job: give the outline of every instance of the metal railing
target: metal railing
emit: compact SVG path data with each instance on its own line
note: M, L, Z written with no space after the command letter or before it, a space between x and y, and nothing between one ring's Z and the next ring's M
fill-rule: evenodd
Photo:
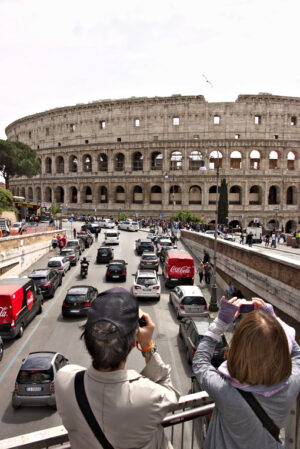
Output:
M213 411L215 405L204 390L200 392L191 394L186 396L182 396L171 414L164 418L162 424L175 449L203 449L204 442L209 421L209 416ZM0 440L0 449L43 449L50 448L71 449L67 431L63 425L3 440ZM300 395L292 409L282 436L285 444L286 449L299 449L300 445Z

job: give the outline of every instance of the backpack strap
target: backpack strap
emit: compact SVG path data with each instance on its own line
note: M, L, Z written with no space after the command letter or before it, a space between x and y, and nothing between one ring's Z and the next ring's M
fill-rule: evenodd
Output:
M85 370L77 372L75 376L75 393L78 404L89 426L93 432L95 436L100 443L103 449L114 449L105 436L102 430L93 413L87 398L84 386L84 378Z
M265 411L261 406L252 393L244 391L245 390L236 389L247 402L261 422L264 428L268 430L269 432L277 442L281 443L281 441L279 437L280 430L276 425L273 420L269 417Z

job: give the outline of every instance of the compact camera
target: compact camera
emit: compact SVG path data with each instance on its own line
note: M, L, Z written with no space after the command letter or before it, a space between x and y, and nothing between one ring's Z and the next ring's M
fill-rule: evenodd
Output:
M145 324L147 324L145 319L143 315L142 317L139 318L138 323L140 327L143 327L147 325Z
M252 301L248 301L244 300L246 301L242 304L241 304L239 309L240 313L248 313L254 310L254 305Z

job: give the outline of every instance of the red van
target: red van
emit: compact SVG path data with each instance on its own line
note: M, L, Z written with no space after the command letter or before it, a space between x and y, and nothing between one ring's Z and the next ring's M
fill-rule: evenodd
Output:
M19 278L8 278L0 280L0 336L5 339L11 339L17 337L22 337L26 325L33 319L35 315L42 312L42 303L43 299L42 295L32 279L25 277L21 277Z
M171 288L178 285L193 285L194 281L194 261L191 255L183 251L172 250L168 252L168 253L163 266L163 274L165 278L165 286Z

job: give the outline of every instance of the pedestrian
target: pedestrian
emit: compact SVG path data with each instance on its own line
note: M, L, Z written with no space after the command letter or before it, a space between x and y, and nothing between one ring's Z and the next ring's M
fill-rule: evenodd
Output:
M98 233L99 235L98 230L96 230L95 233L95 240L97 243L98 239Z
M171 449L172 446L165 434L161 422L166 415L177 403L179 395L172 385L169 366L164 363L152 340L155 326L148 314L143 313L144 326L139 328L139 310L136 298L123 288L117 287L103 292L93 301L88 311L87 322L82 326L85 345L92 359L92 363L87 369L77 365L66 365L57 372L55 383L57 410L68 433L72 449L90 448L89 449L128 447L126 448ZM138 350L144 358L145 366L141 374L133 369L125 369L129 352ZM103 444L92 430L91 419L84 416L84 408L87 404L86 399L81 407L79 403L79 388L82 392L80 398L86 393L92 417L99 432L108 444Z
M276 248L276 235L275 231L272 232L271 241L271 247Z
M58 242L56 237L53 237L51 243L53 249L55 252L58 245Z
M61 248L65 247L66 243L67 240L65 235L63 235L60 241L61 243Z
M279 437L279 429L284 427L291 410L300 391L300 348L295 339L295 330L276 317L272 306L257 298L252 299L253 311L244 315L236 328L228 348L227 360L216 369L211 363L215 348L223 333L232 322L239 311L242 301L234 298L227 302L222 297L218 317L213 321L205 335L201 340L193 358L193 371L202 389L206 391L216 404L208 427L204 445L205 449L215 449L250 448L277 449L285 447ZM264 418L259 414L260 410L264 411ZM268 423L268 416L271 423L271 427Z
M208 286L210 284L211 274L211 264L210 266L209 262L206 262L204 266L204 269L205 281Z
M295 234L296 240L296 244L299 249L300 246L300 232L298 229Z
M202 283L202 282L204 274L204 265L202 261L200 261L198 269L199 277L200 286Z
M265 247L268 247L269 245L270 239L270 235L268 234L266 234L265 239Z
M277 242L280 243L280 239L281 235L279 231L277 233Z
M234 296L235 288L231 281L230 280L227 291L228 293L228 299L230 299Z
M244 234L245 233L241 232L240 239L240 244L243 244L244 246Z
M249 232L251 233L249 233L247 238L249 247L252 247L253 241L253 235L251 231Z
M74 227L73 231L73 235L74 239L76 239L77 233L76 229Z

